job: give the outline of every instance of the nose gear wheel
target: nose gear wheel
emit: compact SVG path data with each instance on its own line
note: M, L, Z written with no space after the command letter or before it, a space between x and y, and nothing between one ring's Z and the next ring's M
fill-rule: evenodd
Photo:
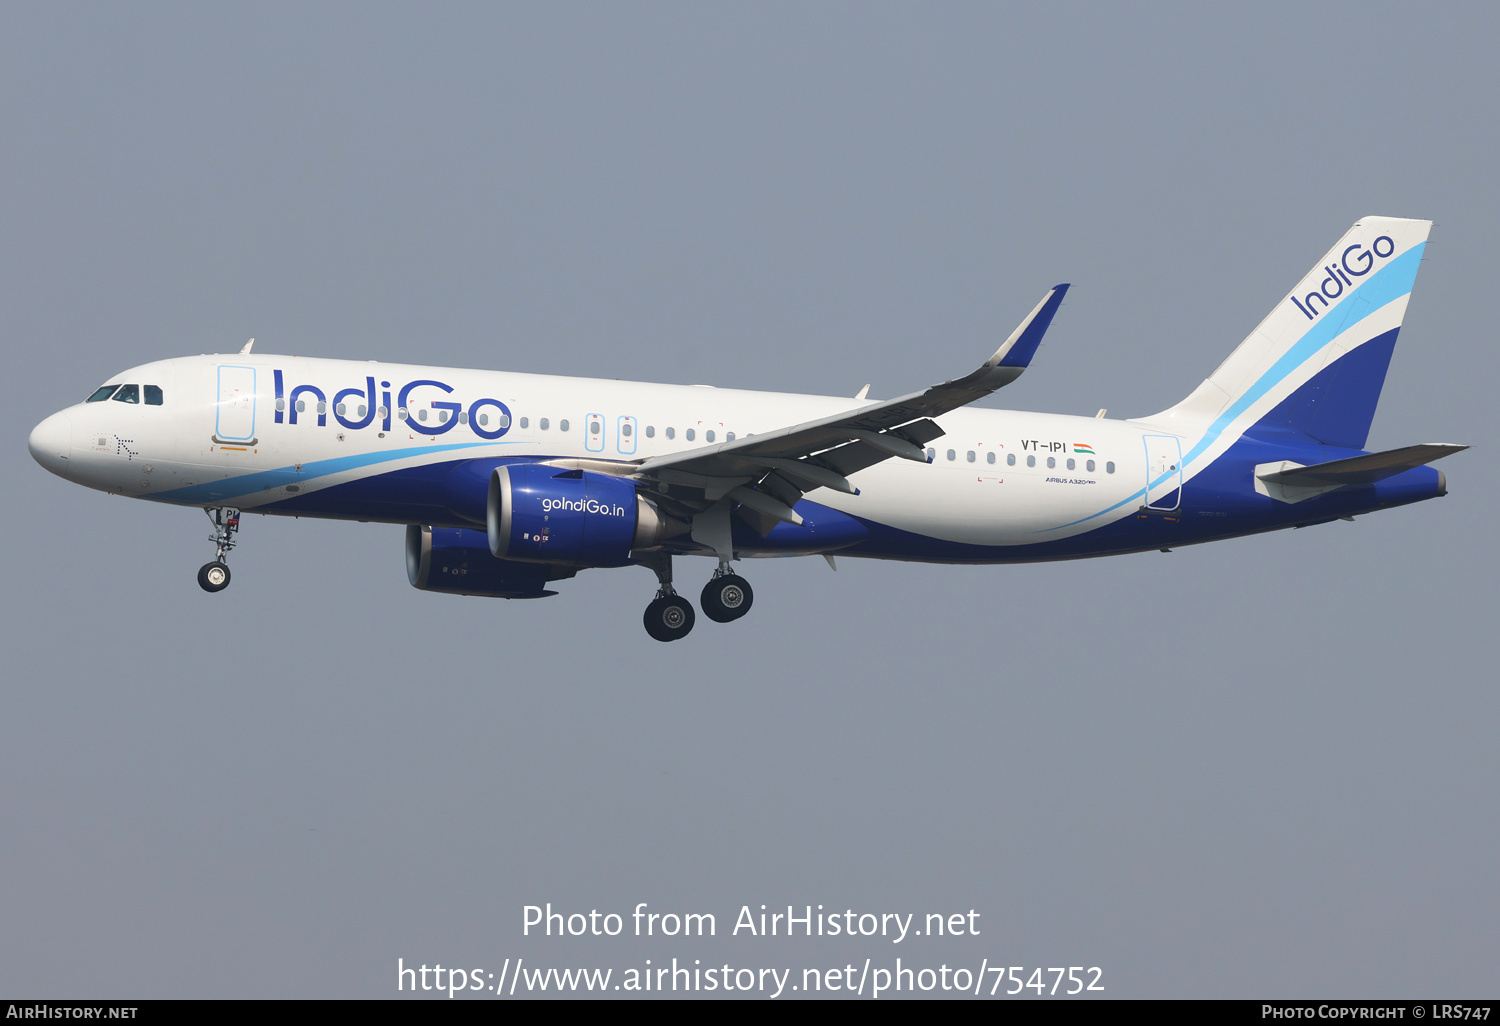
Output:
M198 573L198 583L206 592L215 593L221 591L228 586L230 579L230 571L225 563L218 561L213 561L201 567Z
M215 559L201 567L198 573L198 583L206 592L217 593L227 587L230 581L230 572L226 562L228 553L236 544L235 539L240 523L239 510L230 508L204 509L213 524L214 533L209 539L215 543L216 549Z

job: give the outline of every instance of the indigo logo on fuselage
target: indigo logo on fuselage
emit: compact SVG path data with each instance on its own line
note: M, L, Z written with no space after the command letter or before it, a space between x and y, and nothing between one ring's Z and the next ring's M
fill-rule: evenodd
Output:
M1389 236L1380 236L1373 241L1368 250L1358 243L1347 247L1339 260L1321 268L1329 274L1319 284L1319 289L1308 293L1299 300L1295 293L1290 297L1292 302L1309 320L1313 320L1344 294L1346 288L1352 291L1355 279L1365 276L1373 269L1376 259L1384 260L1394 253L1395 243Z
M344 388L333 393L332 413L338 423L348 430L359 430L372 426L378 418L381 431L391 431L394 419L404 420L406 428L428 435L443 434L462 424L482 439L495 440L506 434L511 426L511 412L503 402L488 397L476 399L465 409L462 403L442 400L427 390L435 389L442 396L451 395L455 389L445 383L431 379L415 379L398 389L393 406L389 381L381 381L378 393L374 377L366 377L364 387ZM274 393L274 422L296 425L310 398L315 404L316 426L326 427L329 407L324 390L313 384L297 384L286 396L283 370L275 369L273 373ZM436 417L430 422L427 417L428 410L436 411Z

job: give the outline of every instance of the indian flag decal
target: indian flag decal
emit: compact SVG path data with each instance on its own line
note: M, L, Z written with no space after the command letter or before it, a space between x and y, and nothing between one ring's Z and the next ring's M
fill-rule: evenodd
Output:
M1073 449L1075 452L1089 455L1095 455L1094 451L1090 445L1079 443L1073 443Z

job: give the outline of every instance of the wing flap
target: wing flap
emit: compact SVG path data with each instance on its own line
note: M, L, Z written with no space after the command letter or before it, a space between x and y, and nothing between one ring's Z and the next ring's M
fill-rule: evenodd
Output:
M915 459L915 454L898 441L871 437L891 434L895 428L905 428L896 436L917 449L942 433L931 419L985 397L1019 377L1028 364L1070 286L1061 283L1051 290L990 358L975 371L915 393L811 421L712 446L646 460L637 468L636 475L650 477L667 466L712 477L754 473L756 457L795 460L860 441L877 457L865 463L863 457L839 462L859 469L896 454ZM913 421L926 421L922 427L913 427ZM847 476L853 469L840 470Z
M706 515L720 517L726 504L764 536L777 522L801 523L793 508L802 495L822 486L857 495L849 476L892 457L929 462L924 446L945 433L933 418L972 403L1015 380L1026 369L1070 286L1061 283L1049 291L989 359L974 372L902 397L873 403L818 419L714 445L644 460L629 471L632 478L656 482L661 496L698 511L694 522Z

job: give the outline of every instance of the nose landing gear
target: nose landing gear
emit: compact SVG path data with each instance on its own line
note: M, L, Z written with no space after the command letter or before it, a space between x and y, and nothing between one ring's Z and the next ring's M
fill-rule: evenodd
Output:
M239 528L239 510L230 508L204 509L213 524L214 534L209 538L217 545L215 559L201 567L198 573L198 584L207 592L216 593L226 588L230 582L230 571L226 563L227 555L236 543L234 537Z
M700 604L706 616L718 623L728 623L741 617L749 611L753 602L753 591L748 581L732 572L727 563L721 563L710 581L705 585L700 598Z

